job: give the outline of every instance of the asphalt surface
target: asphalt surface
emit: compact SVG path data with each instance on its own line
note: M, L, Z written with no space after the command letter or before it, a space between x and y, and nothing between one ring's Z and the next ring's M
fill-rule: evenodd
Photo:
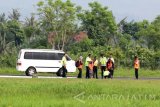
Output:
M63 77L51 76L18 76L4 75L0 75L0 78L61 78ZM77 78L75 77L66 77L69 78Z
M13 75L15 76L9 75L0 75L0 78L53 78L54 79L59 78L60 79L64 77L50 76L17 76ZM140 78L138 79L140 80L160 80L160 77L142 77ZM115 77L112 79L125 80L135 80L135 78L133 77ZM75 78L75 79L78 77L70 76L65 78Z

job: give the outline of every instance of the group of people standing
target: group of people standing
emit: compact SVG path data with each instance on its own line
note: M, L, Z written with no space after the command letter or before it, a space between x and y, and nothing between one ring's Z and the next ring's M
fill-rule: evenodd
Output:
M86 77L87 79L92 78L97 78L98 80L98 68L102 69L101 70L101 76L102 80L104 78L113 78L114 70L114 58L113 58L111 53L109 58L107 58L103 55L105 54L101 54L99 59L99 61L95 55L93 59L91 56L91 54L89 54L85 61L86 73ZM83 57L81 55L79 59L76 63L76 67L77 67L79 71L78 78L82 78L82 74L83 60L82 62ZM105 72L109 72L108 75L105 75Z
M105 54L101 54L99 59L99 61L95 55L93 59L91 55L92 54L89 54L85 61L86 73L86 79L93 78L99 79L98 78L98 68L102 69L101 70L101 76L102 80L103 78L107 79L105 78L111 78L112 80L114 72L115 64L114 58L113 58L111 53L109 57L110 58L107 58L103 55ZM75 64L79 71L77 78L82 78L82 74L83 64L84 66L83 62L83 58L81 55L78 60L76 62L76 64ZM134 63L135 75L136 79L138 79L138 71L140 66L140 62L137 56L136 55L134 59ZM62 77L66 77L67 70L66 67L66 62L67 64L66 55L67 57L66 53L63 57L61 63L62 61L62 68L63 72Z

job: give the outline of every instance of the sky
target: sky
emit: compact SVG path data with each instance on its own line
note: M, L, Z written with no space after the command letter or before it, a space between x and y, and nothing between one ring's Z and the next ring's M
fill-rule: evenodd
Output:
M77 5L79 5L83 7L84 9L88 9L88 3L93 1L97 1L103 5L103 6L107 6L113 13L117 22L118 22L124 18L127 17L127 20L130 21L134 20L135 21L141 21L145 19L151 21L153 21L159 14L160 16L160 0L70 0L73 2ZM4 12L5 13L9 14L12 10L13 9L19 9L21 13L21 17L22 21L25 17L29 17L31 13L36 12L36 5L38 1L42 1L40 0L0 0L0 14Z

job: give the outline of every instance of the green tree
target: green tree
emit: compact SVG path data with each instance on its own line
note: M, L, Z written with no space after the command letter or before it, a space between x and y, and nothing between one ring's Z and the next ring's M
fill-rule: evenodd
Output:
M68 49L72 52L70 53L77 54L84 52L88 52L88 50L91 50L93 46L93 40L88 38L85 38L85 39L79 42L76 42L72 44L70 44L70 48Z
M21 45L24 40L24 32L22 28L20 23L18 21L14 20L9 20L7 23L8 34L8 38L10 41L14 41L15 42L15 46L17 46Z
M32 13L31 17L25 19L24 25L23 27L25 35L25 39L24 44L23 42L24 47L29 48L40 48L44 47L46 48L47 39L43 37L41 33L40 27L37 20L36 20L34 15ZM45 44L44 42L42 43L41 41L45 41Z
M84 30L88 32L88 35L90 39L94 39L95 43L95 45L105 45L106 43L110 44L108 43L115 37L113 37L115 34L117 30L117 26L116 25L115 20L111 11L109 11L107 7L103 7L102 5L97 2L91 2L93 3L89 3L89 7L91 8L90 10L86 10L78 15L80 20L81 20L82 23L81 23L83 27L83 31Z
M75 7L75 6L70 0L66 0L65 2L61 0L48 0L45 2L42 1L37 4L38 8L38 12L40 19L39 19L43 29L45 33L45 35L47 35L51 32L54 32L55 34L53 41L52 48L54 48L58 49L63 50L65 45L73 34L74 34L75 30L75 26L76 14L77 13L79 8Z
M23 31L21 22L19 20L20 16L20 12L16 9L13 9L12 13L10 13L8 17L9 17L9 21L8 19L7 24L8 34L9 32L8 36L10 40L15 42L15 46L19 46L24 40L24 31Z
M12 9L12 13L10 13L8 17L9 17L10 20L17 20L18 21L20 17L21 16L19 11L17 10L19 9Z
M17 53L17 50L15 46L14 47L15 38L11 33L9 29L9 25L10 21L5 17L5 14L1 14L0 17L0 61L1 65L0 66L3 67L14 67L15 65Z
M5 14L4 13L0 15L0 53L2 53L5 49L7 43L6 42L7 26L7 23L6 25L7 19L5 18Z
M160 16L156 17L156 18L151 24L152 27L153 25L152 29L153 28L150 32L150 38L151 38L153 42L152 43L150 42L149 44L153 44L153 46L152 46L156 51L159 50L160 50L160 41L159 43L160 39Z
M159 43L160 37L160 16L158 16L152 23L148 23L147 21L140 23L139 22L140 30L135 34L141 38L137 39L139 40L139 43L140 41L142 45L140 46L146 47L153 50L157 50L156 51L160 49L160 41Z

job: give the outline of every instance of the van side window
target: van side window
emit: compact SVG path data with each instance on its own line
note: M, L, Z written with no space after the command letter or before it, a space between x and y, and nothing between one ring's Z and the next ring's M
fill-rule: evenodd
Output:
M32 52L25 52L24 57L24 59L32 59Z
M60 56L59 58L57 54L57 53L41 52L25 52L24 57L24 59L29 59L42 60L61 60Z
M56 53L47 53L47 60L57 60L56 57Z
M45 59L45 56L39 52L33 52L32 55L32 59Z

